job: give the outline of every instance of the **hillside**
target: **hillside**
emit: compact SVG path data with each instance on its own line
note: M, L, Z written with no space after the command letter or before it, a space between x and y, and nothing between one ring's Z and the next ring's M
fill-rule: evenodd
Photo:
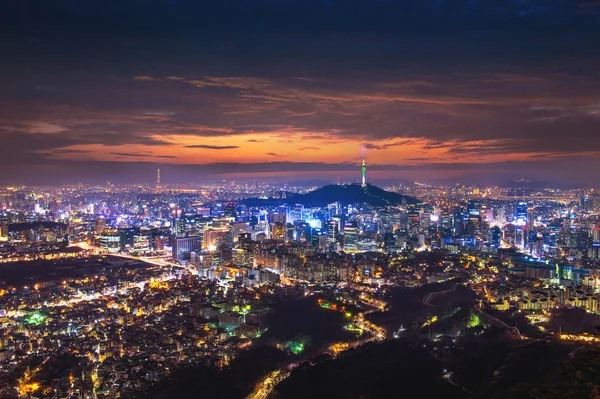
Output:
M407 204L414 204L420 202L415 198L410 196L406 196L384 190L376 186L369 184L363 187L359 184L348 184L344 185L327 185L306 194L302 194L286 193L285 198L271 199L257 199L255 198L244 201L250 205L268 205L277 202L284 202L290 204L298 203L308 206L315 206L324 205L335 202L339 202L346 204L364 203L373 206L383 206Z

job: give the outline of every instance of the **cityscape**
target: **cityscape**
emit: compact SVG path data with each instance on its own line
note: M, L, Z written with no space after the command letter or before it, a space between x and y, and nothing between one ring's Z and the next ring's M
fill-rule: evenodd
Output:
M531 188L529 182L519 182L520 188L439 186L416 183L379 188L367 181L368 164L363 154L362 164L356 170L358 183L337 183L319 188L272 184L222 184L193 187L171 187L157 176L156 184L135 186L5 187L0 194L0 263L2 267L0 314L2 318L1 381L3 392L24 397L71 398L105 398L132 397L146 392L177 369L197 365L219 369L227 368L252 347L275 347L283 358L271 363L273 369L249 383L247 397L268 398L297 368L326 354L330 360L370 343L398 340L422 342L447 370L444 374L450 388L467 376L451 370L460 340L498 330L515 342L547 340L568 346L600 342L597 328L600 317L600 192L593 189L564 190ZM305 327L323 318L327 326ZM446 347L444 357L438 354L440 342ZM412 298L396 298L400 289Z
M600 108L600 2L592 0L283 0L15 1L0 3L0 47L4 55L0 77L0 399L395 399L402 398L515 399L600 398Z

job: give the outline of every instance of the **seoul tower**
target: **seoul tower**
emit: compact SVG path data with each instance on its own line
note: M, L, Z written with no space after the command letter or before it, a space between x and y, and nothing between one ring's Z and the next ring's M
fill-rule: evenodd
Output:
M365 155L365 150L363 147L362 154L362 165L361 169L362 179L362 187L366 187L366 172Z

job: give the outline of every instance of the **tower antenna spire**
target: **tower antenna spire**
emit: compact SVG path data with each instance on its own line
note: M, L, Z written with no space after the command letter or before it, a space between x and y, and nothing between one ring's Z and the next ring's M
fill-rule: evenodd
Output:
M362 182L362 187L366 187L366 173L365 154L365 148L363 148L362 151L362 164L361 168Z

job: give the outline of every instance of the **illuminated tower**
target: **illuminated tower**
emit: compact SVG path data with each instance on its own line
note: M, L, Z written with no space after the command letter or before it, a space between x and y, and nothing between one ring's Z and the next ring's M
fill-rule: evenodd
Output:
M160 169L157 169L157 185L160 185Z
M362 187L366 187L366 174L365 155L365 151L363 148L362 155L362 165L361 169L362 179Z

